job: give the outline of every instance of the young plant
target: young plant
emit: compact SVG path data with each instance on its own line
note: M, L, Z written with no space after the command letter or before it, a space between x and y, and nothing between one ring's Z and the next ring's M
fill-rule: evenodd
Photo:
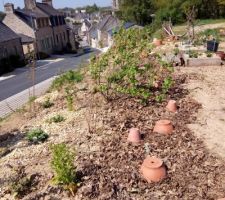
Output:
M45 101L45 102L42 103L42 107L46 109L51 107L55 104L51 102L50 99L51 98L47 98Z
M27 134L26 137L30 142L34 143L38 143L46 141L48 138L50 136L41 129L32 129L34 130L30 130Z
M179 48L175 48L174 51L174 55L177 56L180 52Z
M21 167L13 168L15 172L15 176L13 177L9 186L9 189L13 196L17 199L22 199L22 197L26 195L29 191L30 190L32 185L33 185L33 179L36 177L32 176L28 176L26 172L25 171L25 167L23 166L19 166Z
M64 117L60 115L57 115L48 120L49 123L59 123L65 121L65 118Z
M73 97L73 91L70 91L69 88L67 88L65 89L66 95L67 107L69 111L73 111L74 107L73 109L73 102L74 98Z
M65 144L57 144L51 146L52 154L51 166L54 172L53 184L54 183L58 185L62 185L67 189L69 189L72 193L73 195L77 188L76 169L75 165L74 167L75 153L68 148Z
M206 55L208 58L212 57L213 54L212 53L207 51L206 54Z
M32 103L38 98L35 96L30 96L29 99L30 100L27 102Z

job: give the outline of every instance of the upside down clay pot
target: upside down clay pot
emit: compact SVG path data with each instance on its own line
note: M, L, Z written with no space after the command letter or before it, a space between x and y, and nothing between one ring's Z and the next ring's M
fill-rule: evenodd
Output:
M168 111L176 113L174 112L177 112L177 104L175 100L170 100L167 105L166 107Z
M139 129L135 128L131 128L129 132L128 139L127 140L132 143L140 143L141 141L141 135Z
M220 60L225 60L225 53L222 51L217 51L216 54L218 56L222 59Z
M166 168L162 160L158 158L147 156L147 158L146 158L141 166L140 171L144 179L146 179L148 183L154 182L158 182L165 178L166 178L167 174Z
M153 43L155 46L161 46L162 44L162 40L160 39L154 38Z
M154 132L163 134L167 134L168 135L172 133L173 131L173 126L171 122L172 121L166 120L159 120L161 121L157 121L153 131Z

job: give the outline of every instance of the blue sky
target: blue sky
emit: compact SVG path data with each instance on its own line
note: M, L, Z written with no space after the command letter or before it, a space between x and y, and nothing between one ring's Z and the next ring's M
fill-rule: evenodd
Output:
M111 5L111 0L53 0L54 7L58 8L69 7L75 8L76 7L88 5L91 5L95 3L100 6L106 6ZM19 7L23 8L24 2L23 0L0 0L0 9L1 11L5 9L3 9L3 4L6 3L14 3L16 8L17 7L19 6ZM42 0L38 0L36 1L40 1Z

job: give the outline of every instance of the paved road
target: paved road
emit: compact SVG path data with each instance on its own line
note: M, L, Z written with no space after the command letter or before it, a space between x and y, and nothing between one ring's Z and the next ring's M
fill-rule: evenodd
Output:
M28 68L22 68L11 74L0 79L0 118L5 116L24 105L28 101L29 97L29 89L31 89L31 81L29 77L30 72ZM98 51L93 51L93 52L78 56L73 56L61 57L51 61L40 63L40 61L36 69L35 92L35 96L39 96L47 90L55 76L59 75L61 73L72 69L76 69L89 59L91 55L98 53Z
M41 83L42 82L61 73L61 72L66 71L73 69L76 69L82 62L87 60L93 52L91 53L86 54L76 57L72 57L62 58L61 61L55 62L51 62L47 64L42 65L36 68L36 77L35 84ZM0 101L2 101L30 87L32 83L30 77L29 79L30 74L29 69L24 68L19 70L23 71L15 76L11 77L11 78L0 81Z

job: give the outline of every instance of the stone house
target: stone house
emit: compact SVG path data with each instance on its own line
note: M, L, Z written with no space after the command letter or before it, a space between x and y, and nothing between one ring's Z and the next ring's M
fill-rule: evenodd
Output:
M100 48L107 47L110 45L109 42L109 35L108 31L121 25L119 19L111 15L107 15L109 16L104 17L102 21L99 24L97 28L97 35L98 41L98 45Z
M32 38L34 41L33 45L37 53L43 52L47 54L50 54L56 51L61 51L66 48L69 41L68 33L63 14L58 11L59 10L54 9L52 4L52 0L42 0L42 3L36 2L36 0L24 0L25 8L21 9L14 9L14 5L10 3L5 4L5 10L6 16L3 21L3 22L18 34ZM23 45L27 45L27 43L23 43Z
M1 74L10 70L6 69L3 69L4 65L1 61L4 59L10 58L10 56L16 56L18 57L18 61L20 60L24 60L24 56L21 42L21 38L14 32L11 29L1 22L0 23L0 74ZM15 67L19 67L17 66L12 66ZM13 63L15 61L14 59Z

